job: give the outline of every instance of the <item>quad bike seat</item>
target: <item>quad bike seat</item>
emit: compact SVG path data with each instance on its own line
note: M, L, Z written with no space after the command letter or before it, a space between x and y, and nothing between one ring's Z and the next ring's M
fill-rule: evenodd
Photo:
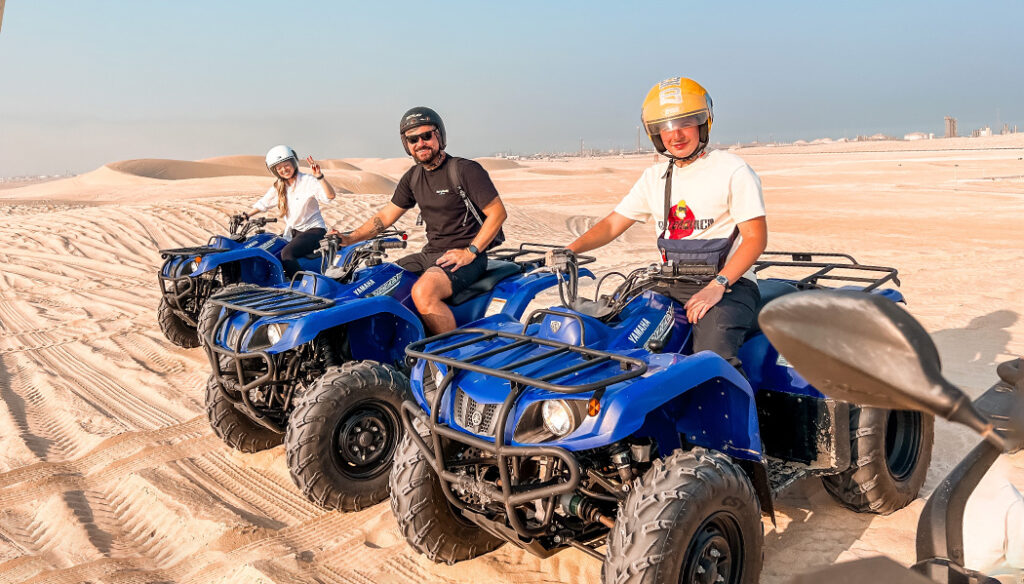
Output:
M501 281L508 277L521 272L522 268L519 264L512 262L489 259L485 270L480 279L450 298L447 302L452 305L459 305L475 297L490 291Z
M748 340L760 332L760 328L757 318L761 310L770 302L775 299L787 294L798 291L797 287L789 283L775 280L765 279L759 279L757 283L760 295L760 301L755 310L755 316L753 324L746 334L744 340Z

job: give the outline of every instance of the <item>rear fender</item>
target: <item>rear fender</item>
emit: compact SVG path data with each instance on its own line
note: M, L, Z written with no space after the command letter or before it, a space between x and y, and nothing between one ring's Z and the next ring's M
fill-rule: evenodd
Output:
M495 302L502 305L500 312L508 315L517 320L521 318L527 307L537 294L547 289L557 286L558 280L555 274L546 272L536 274L510 278L504 280L496 286L492 295L491 306L487 314L498 312ZM592 272L585 267L578 271L581 278L594 278Z
M192 276L197 276L201 274L231 263L236 263L239 270L240 281L253 283L268 286L284 283L284 274L279 260L268 252L260 248L240 248L232 250L204 256Z
M750 387L744 378L721 357L708 350L689 356L670 354L650 355L647 360L654 372L622 387L608 390L601 401L601 410L593 423L589 417L573 435L550 445L563 447L574 451L591 449L615 443L631 436L651 437L658 441L662 456L681 446L699 446L720 451L736 458L757 461L762 461L761 445L755 401Z
M267 319L259 325L275 322L288 322L289 326L278 343L266 350L270 353L281 353L311 341L320 333L343 325L347 327L350 349L354 359L370 359L382 362L394 362L402 358L406 344L424 337L424 330L421 322L413 313L393 298L385 295L348 301L323 310L305 313L296 318Z

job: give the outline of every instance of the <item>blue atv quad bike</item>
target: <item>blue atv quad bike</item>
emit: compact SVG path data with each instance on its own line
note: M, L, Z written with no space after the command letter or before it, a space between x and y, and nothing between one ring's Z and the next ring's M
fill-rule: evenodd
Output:
M691 329L681 305L657 292L673 286L701 285L715 275L704 267L656 264L630 272L613 293L601 296L599 280L594 301L578 297L571 254L555 264L560 277L561 306L533 311L523 323L499 314L468 327L410 344L412 398L401 405L407 435L398 448L391 477L391 504L398 523L410 546L435 561L452 563L476 557L509 542L543 558L571 546L602 561L605 583L753 583L759 581L763 547L762 512L774 519L773 496L800 477L819 475L834 498L857 511L889 513L912 502L925 479L933 440L933 418L923 413L859 407L826 397L793 370L757 328L750 331L741 351L743 374L714 352L692 353ZM898 284L896 269L860 264L845 254L768 252L754 269L803 274L793 279L760 279L763 305L780 296L838 281L898 303L903 295L882 284Z
M321 274L299 272L291 284L275 287L249 287L213 297L207 304L212 322L204 345L213 370L206 391L207 412L213 429L231 448L253 453L285 442L287 462L293 481L310 500L328 509L358 510L386 499L393 455L403 433L399 410L408 393L408 368L403 348L426 335L410 293L418 276L384 260L387 250L405 248L406 242L394 233L342 248L336 236L326 237L320 250L333 264ZM520 248L489 251L487 269L481 279L448 301L458 324L465 324L496 313L515 321L537 293L557 284L551 273L531 273L543 265L544 253L554 245L524 244Z
M280 284L285 281L280 255L287 242L284 237L264 231L265 224L276 222L276 218L247 218L241 214L230 217L227 235L214 235L205 246L165 249L159 251L164 261L158 277L161 291L161 299L158 311L158 322L165 337L174 344L184 348L195 348L202 342L202 307L213 294L230 290L244 283L268 286ZM313 254L298 260L304 270L322 269L320 254Z

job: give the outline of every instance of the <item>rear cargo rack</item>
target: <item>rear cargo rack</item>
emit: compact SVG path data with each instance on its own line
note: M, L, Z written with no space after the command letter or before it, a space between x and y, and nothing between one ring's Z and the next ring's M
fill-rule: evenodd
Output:
M542 265L549 250L558 249L564 249L564 245L524 242L518 248L512 247L498 248L487 252L487 258L495 260L513 262L525 266L529 264ZM587 255L577 255L577 265L584 265L594 262L597 258Z
M811 289L820 287L819 281L838 281L861 285L864 292L869 292L888 282L893 282L896 286L900 285L897 269L890 267L863 265L849 254L825 252L805 252L770 251L762 253L762 258L766 256L782 256L790 259L758 259L754 264L754 271L757 275L764 270L772 268L792 268L812 271L811 273L795 281L796 288ZM816 258L830 258L844 261L815 261Z
M210 299L215 305L261 317L268 316L280 316L329 308L335 304L334 300L313 295L289 289L260 287L255 289L241 291L228 295Z
M209 246L195 246L189 247L164 249L158 250L163 260L173 256L181 255L192 256L199 256L226 251L228 248Z

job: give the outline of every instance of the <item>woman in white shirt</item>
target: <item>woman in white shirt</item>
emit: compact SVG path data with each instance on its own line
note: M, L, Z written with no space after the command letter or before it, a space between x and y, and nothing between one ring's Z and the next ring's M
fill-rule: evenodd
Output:
M313 174L299 172L297 155L293 149L283 144L270 149L266 157L266 166L277 179L262 198L253 205L253 210L245 216L250 217L275 207L285 220L284 235L291 240L282 250L281 259L286 277L290 277L301 268L296 258L308 255L318 247L320 240L326 235L326 224L320 212L319 202L326 202L335 198L336 194L334 188L325 178L319 166L310 155L307 159Z

